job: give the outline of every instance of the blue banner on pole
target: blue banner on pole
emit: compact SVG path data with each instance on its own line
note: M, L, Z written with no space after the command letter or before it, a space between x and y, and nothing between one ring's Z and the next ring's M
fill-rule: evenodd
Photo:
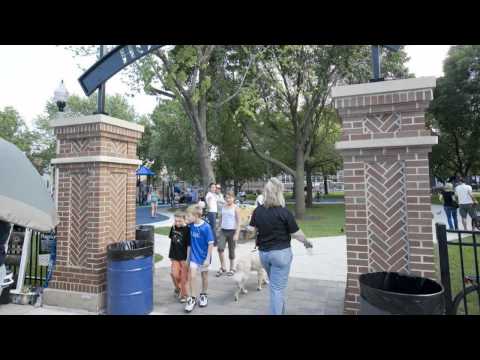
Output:
M127 66L151 52L165 45L121 45L116 47L87 70L79 79L80 85L87 96L90 96L93 92L114 75Z

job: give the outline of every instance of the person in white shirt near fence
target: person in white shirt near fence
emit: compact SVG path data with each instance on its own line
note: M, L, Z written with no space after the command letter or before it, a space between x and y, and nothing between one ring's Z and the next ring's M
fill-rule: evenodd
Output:
M460 177L459 180L459 185L456 186L455 191L455 195L457 199L459 206L459 212L461 217L464 230L467 230L467 215L470 215L472 222L472 231L474 228L473 221L477 216L473 205L478 203L477 202L473 195L471 186L464 183L464 179Z

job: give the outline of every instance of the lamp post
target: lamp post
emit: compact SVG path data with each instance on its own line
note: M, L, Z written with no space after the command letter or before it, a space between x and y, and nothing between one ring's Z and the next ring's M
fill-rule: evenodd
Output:
M105 111L105 95L106 89L105 82L103 82L98 89L97 102L97 112L94 114L101 114L108 115ZM103 58L106 52L106 46L104 45L99 45L99 59Z
M60 112L64 112L64 111L69 94L64 84L65 83L62 79L58 87L54 92L54 101L56 104Z

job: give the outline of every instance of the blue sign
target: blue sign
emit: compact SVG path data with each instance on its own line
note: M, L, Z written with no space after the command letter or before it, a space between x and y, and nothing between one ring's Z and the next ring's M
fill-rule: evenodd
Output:
M90 96L93 92L114 75L127 66L151 52L165 45L121 45L116 47L87 70L79 79L80 85L87 96Z
M401 46L402 45L372 45L372 65L373 79L369 80L372 82L381 81L385 80L379 76L381 76L381 46L385 47L386 48L391 51L395 52L399 50Z

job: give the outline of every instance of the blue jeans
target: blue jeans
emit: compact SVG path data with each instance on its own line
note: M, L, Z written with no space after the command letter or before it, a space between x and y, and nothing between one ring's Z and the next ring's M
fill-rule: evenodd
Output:
M217 213L213 212L208 212L207 215L207 219L212 229L214 240L214 246L217 246L216 227L216 219Z
M457 210L455 207L452 207L444 206L444 209L446 214L449 227L450 231L451 230L453 229L458 230Z
M286 312L286 304L284 292L287 286L291 263L293 258L293 255L290 247L281 250L261 251L259 252L262 265L268 274L270 293L270 313L273 315L284 315Z

